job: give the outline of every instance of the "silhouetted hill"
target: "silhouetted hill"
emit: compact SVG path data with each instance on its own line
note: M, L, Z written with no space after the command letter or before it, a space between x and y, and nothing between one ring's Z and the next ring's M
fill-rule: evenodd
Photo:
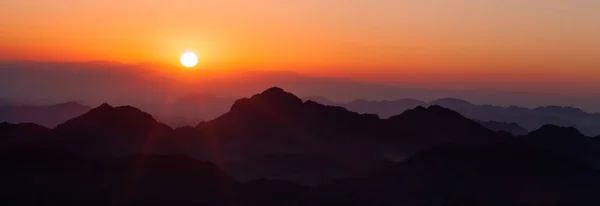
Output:
M87 153L112 154L122 154L142 152L145 149L151 149L158 139L167 135L172 129L168 126L158 122L149 114L145 113L138 109L130 106L114 107L107 104L103 104L82 115L59 125L54 130L54 143L67 150Z
M398 136L404 137L409 142L401 142L405 145L411 145L406 149L415 148L421 148L413 151L425 149L438 145L451 144L471 145L486 144L502 140L510 137L503 134L494 132L471 120L464 117L457 112L438 106L434 105L427 108L420 106L414 109L406 111L402 114L390 117L388 120L393 126L395 131L399 132Z
M79 116L90 110L91 108L82 105L75 102L67 102L65 103L47 106L21 105L8 105L0 106L0 122L21 123L33 123L45 126L46 127L53 127L70 119Z
M10 148L18 146L22 146L37 141L42 141L44 137L50 134L51 130L42 126L30 123L11 124L11 123L2 122L0 125L0 148L3 149Z
M524 137L524 140L534 146L540 149L564 156L584 161L587 161L593 165L599 165L596 160L600 160L599 156L594 158L594 154L599 151L594 151L592 139L582 134L576 129L572 127L562 127L551 125L545 125L539 129L531 132Z
M479 123L487 128L492 130L495 131L504 131L514 135L524 135L528 133L528 131L517 124L515 123L508 123L492 121L481 121L477 123Z

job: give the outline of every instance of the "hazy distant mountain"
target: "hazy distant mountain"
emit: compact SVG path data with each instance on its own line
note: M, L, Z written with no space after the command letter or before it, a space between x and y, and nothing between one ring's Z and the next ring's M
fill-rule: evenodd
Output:
M414 107L426 105L427 103L419 100L409 99L402 99L391 101L383 100L385 101L369 101L361 99L358 99L351 102L340 105L350 110L361 113L367 113L376 114L383 118L388 118L392 116L400 114L406 110L416 108Z
M376 114L383 118L387 118L391 116L399 114L406 110L417 106L438 105L454 110L467 117L478 121L488 128L497 131L503 130L515 134L523 134L539 128L544 125L549 124L564 126L571 126L575 127L583 133L590 136L594 136L600 133L600 114L595 114L587 113L579 109L570 107L548 106L531 109L527 108L514 106L504 107L489 105L477 105L461 99L449 98L444 98L428 102L411 99L404 99L393 101L372 101L360 99L347 103L335 104L344 107L351 111L366 114Z
M528 133L528 131L517 124L515 123L508 123L492 121L486 121L484 122L482 121L477 122L481 124L485 127L494 131L504 131L510 133L514 135L523 135Z
M441 99L430 102L429 104L439 105L456 111L467 117L481 121L514 122L528 130L535 130L546 124L550 124L562 126L571 126L575 127L585 134L592 136L600 134L600 115L587 113L579 109L568 107L549 106L532 109L512 106L508 107L503 107L488 105L476 105L466 101L457 99L451 99Z
M306 96L308 97L301 98L305 101L311 101L324 105L334 106L338 105L338 104L331 100L325 97L321 96Z
M0 122L21 123L33 123L49 127L53 127L72 118L76 117L83 114L91 109L88 107L75 102L68 102L66 103L58 104L47 106L23 105L16 105L0 106Z
M234 98L217 97L216 95L205 93L192 93L177 99L173 102L154 109L156 111L149 111L153 114L156 115L158 119L172 126L187 126L196 125L198 122L203 121L211 120L227 112L235 100Z

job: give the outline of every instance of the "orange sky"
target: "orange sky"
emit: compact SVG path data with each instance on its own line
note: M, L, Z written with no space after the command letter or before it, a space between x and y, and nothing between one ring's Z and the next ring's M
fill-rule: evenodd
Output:
M534 78L545 84L531 87L547 87L560 80L574 88L590 89L600 85L596 80L600 78L600 1L590 0L561 1L557 0L537 1L531 0L479 1L465 0L441 1L403 0L306 0L300 1L278 0L226 0L214 1L192 0L95 0L3 0L0 4L0 60L77 61L117 61L126 63L153 62L177 65L179 56L185 50L195 50L201 58L200 68L231 69L249 68L291 70L307 74L350 78L388 83L409 82L424 84L449 81L448 85L491 83L511 87L510 83L528 84L527 80Z

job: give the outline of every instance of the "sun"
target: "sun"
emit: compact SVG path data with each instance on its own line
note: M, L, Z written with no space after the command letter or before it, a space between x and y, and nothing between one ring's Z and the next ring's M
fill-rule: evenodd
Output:
M184 52L181 56L180 61L182 65L189 68L189 67L193 67L197 65L198 61L198 59L197 55L193 52Z

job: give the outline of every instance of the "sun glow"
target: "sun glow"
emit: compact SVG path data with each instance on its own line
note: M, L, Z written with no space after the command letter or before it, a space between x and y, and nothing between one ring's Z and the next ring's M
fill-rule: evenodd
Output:
M189 68L192 67L196 66L198 62L198 58L196 54L193 52L186 52L181 55L180 61L182 65Z

